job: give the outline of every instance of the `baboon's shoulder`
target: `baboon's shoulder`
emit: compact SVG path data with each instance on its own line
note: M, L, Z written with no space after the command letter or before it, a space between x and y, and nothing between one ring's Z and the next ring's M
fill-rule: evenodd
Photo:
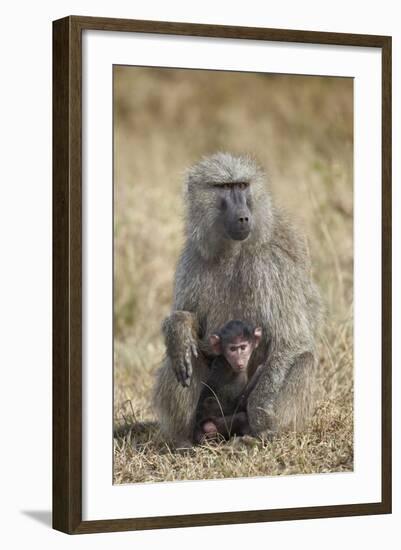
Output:
M291 261L300 267L310 269L310 258L308 244L304 232L297 226L293 222L285 211L281 210L276 210L274 228L271 241L272 254L283 254Z

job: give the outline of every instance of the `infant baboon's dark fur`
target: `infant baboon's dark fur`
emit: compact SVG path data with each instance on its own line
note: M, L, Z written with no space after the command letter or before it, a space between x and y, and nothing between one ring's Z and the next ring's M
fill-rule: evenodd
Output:
M301 429L312 410L316 369L316 335L321 323L321 307L319 294L311 278L309 255L303 236L293 225L291 220L273 205L262 170L250 158L220 153L204 159L189 170L186 179L186 241L176 269L173 309L163 324L167 355L158 373L154 391L154 402L161 428L166 437L177 445L189 443L194 429L196 408L202 387L208 376L208 359L200 348L200 342L231 319L242 319L262 328L263 338L251 361L251 374L259 364L263 368L256 385L248 398L247 413L252 434L262 436L288 429Z
M206 439L215 438L220 435L227 440L234 435L243 436L251 433L246 410L248 396L255 385L260 366L251 378L249 372L249 361L254 351L258 346L261 338L261 331L258 327L254 328L240 320L233 320L222 327L217 334L211 336L211 345L217 356L212 362L210 369L210 374L201 392L195 415L195 426L193 438L194 443L201 443Z

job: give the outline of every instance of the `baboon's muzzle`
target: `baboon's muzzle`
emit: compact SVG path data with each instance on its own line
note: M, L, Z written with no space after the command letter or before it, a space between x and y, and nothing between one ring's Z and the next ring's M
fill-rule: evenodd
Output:
M226 207L224 215L224 224L226 232L229 238L240 241L245 240L251 232L252 226L252 215L246 201L246 195L244 191L237 189L232 189L225 198L226 202Z

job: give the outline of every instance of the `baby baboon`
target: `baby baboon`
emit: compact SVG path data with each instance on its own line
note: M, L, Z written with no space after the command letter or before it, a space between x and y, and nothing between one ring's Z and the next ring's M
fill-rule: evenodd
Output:
M263 337L250 362L251 373L261 364L262 370L255 387L248 399L247 410L251 432L261 436L287 429L300 429L307 419L313 405L316 357L315 346L317 332L321 323L321 308L319 294L311 278L309 256L303 236L293 225L290 219L274 206L262 172L251 158L221 153L204 159L189 170L186 179L186 240L176 271L173 309L163 324L167 355L157 377L154 392L154 402L162 430L171 441L179 445L188 443L193 436L196 408L203 385L208 376L208 361L199 346L201 339L207 339L216 327L221 327L231 319L244 319L253 326L261 326Z
M215 438L218 434L227 440L233 435L244 435L251 434L246 410L247 398L255 382L258 370L251 378L248 368L250 358L254 350L258 347L261 337L261 329L252 327L241 321L235 320L229 322L216 333L211 335L210 340L212 350L217 357L212 361L210 374L200 395L195 417L195 428L193 437L194 443L200 443L206 438Z

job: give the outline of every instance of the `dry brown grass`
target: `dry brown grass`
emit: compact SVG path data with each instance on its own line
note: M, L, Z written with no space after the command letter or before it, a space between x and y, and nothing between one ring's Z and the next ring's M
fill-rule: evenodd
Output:
M353 281L352 198L352 81L348 79L242 74L119 67L115 69L115 307L114 378L115 425L121 434L115 438L114 479L115 483L325 472L350 471L353 466L353 412L352 287ZM159 325L171 306L172 283L175 265L183 240L182 172L202 155L220 150L253 154L267 170L276 201L290 211L308 236L315 278L321 289L327 308L327 320L321 345L320 373L321 401L309 427L304 433L284 435L265 445L258 441L236 439L224 444L203 446L189 451L172 451L159 434L150 405L150 396L154 374L165 352Z

